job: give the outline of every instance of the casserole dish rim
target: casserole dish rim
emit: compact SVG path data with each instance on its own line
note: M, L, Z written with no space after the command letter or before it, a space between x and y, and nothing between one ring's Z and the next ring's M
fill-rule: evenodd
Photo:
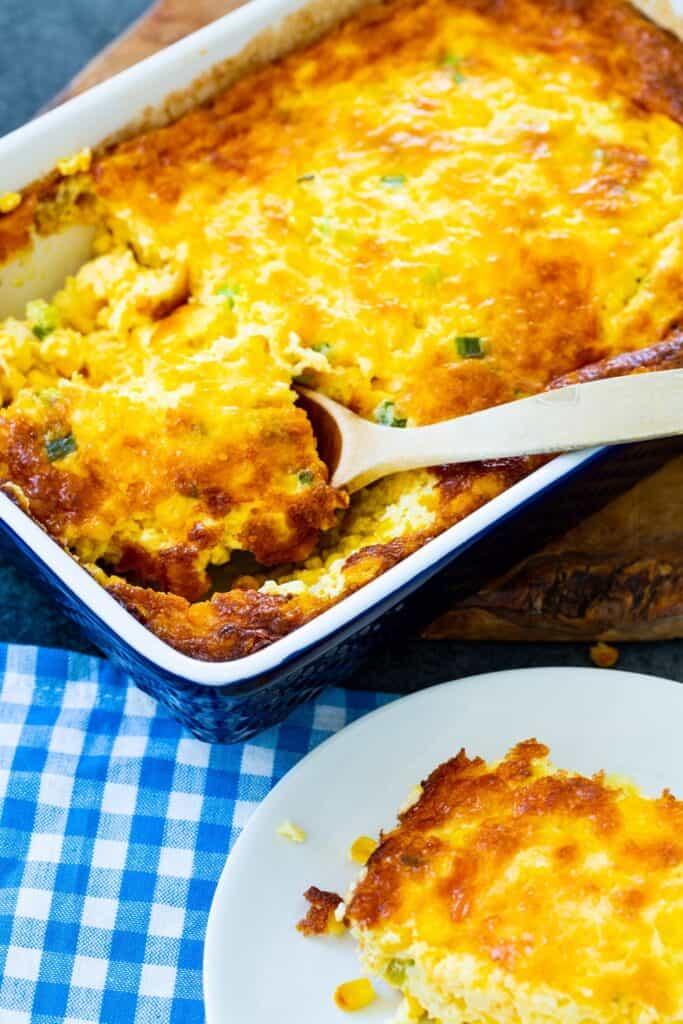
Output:
M424 545L397 564L286 635L255 652L229 661L205 661L174 649L135 618L33 519L4 495L0 495L0 519L32 560L40 562L117 640L151 666L182 680L212 687L258 685L259 681L299 659L309 659L316 647L332 640L338 632L352 632L355 621L400 601L402 596L509 516L611 449L600 448L557 457ZM99 147L120 133L127 135L152 123L153 112L172 108L174 95L200 102L208 82L215 93L220 86L220 68L240 59L249 44L272 38L277 49L279 33L286 38L281 53L296 45L296 22L317 32L316 11L323 11L323 32L353 10L372 5L372 0L258 0L252 0L209 25L0 139L0 192L20 188L52 169L59 158L88 145ZM286 42L290 20L293 30Z
M355 621L391 600L393 594L398 604L405 591L415 589L423 577L428 578L504 520L615 448L603 446L556 457L423 545L394 566L283 637L250 654L227 661L205 661L183 653L163 641L121 604L36 522L6 495L0 492L0 518L5 528L24 549L30 559L39 561L49 574L59 579L102 625L137 656L154 667L186 681L211 687L238 686L250 683L257 685L263 676L275 672L314 651L317 646L343 630L352 630Z

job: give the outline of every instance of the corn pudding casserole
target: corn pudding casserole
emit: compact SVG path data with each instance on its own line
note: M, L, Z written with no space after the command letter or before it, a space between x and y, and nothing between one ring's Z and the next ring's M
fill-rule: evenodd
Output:
M209 102L164 128L147 131L93 155L83 152L61 162L53 175L0 203L0 260L7 260L38 235L81 221L95 226L94 256L49 300L29 303L25 316L0 323L0 480L7 491L136 616L166 642L195 657L218 660L246 655L296 628L498 494L538 464L524 459L396 474L349 497L331 488L308 419L296 403L297 382L321 390L362 415L394 428L437 422L575 380L683 365L683 210L683 44L618 0L390 0L366 6L317 42L247 75Z
M402 991L404 998L397 1020L441 1024L486 1024L570 1022L574 1024L610 1024L681 1021L683 1013L683 804L666 791L659 799L647 799L629 782L600 774L590 777L555 769L548 761L548 748L533 739L517 745L496 765L461 753L435 770L424 784L418 801L401 814L399 826L383 837L346 902L345 918L359 942L364 965Z

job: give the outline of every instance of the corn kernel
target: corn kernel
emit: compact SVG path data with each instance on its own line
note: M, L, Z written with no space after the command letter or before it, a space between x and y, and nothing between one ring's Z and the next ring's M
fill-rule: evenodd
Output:
M411 994L406 994L405 999L409 1020L421 1021L425 1019L426 1015L426 1012L420 1003Z
M327 926L327 933L331 935L338 936L342 935L346 933L346 927L342 919L338 918L333 910L329 916Z
M613 646L603 642L598 642L590 648L590 655L591 659L596 666L603 668L611 668L618 662L620 654L619 650Z
M8 192L0 196L0 214L6 214L11 212L19 206L22 200L21 194L17 192Z
M375 992L369 979L363 978L346 982L338 986L334 994L334 1001L339 1008L346 1012L355 1012L364 1008L371 1004L375 998Z
M358 864L365 865L374 851L376 850L378 844L374 839L368 836L360 836L352 844L349 851L349 856L351 860Z
M303 843L306 839L306 832L298 826L288 820L281 822L277 829L277 834L296 843Z
M78 173L85 173L90 169L92 158L90 147L86 147L78 152L62 159L57 162L57 170L64 176L69 176Z

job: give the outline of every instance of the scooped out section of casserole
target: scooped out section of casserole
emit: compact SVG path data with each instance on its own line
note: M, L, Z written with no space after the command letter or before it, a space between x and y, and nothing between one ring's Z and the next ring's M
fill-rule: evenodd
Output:
M182 304L164 314L186 291L186 267L142 268L127 248L116 248L87 265L50 306L31 304L28 323L6 323L3 338L12 348L9 413L0 420L0 448L6 457L5 477L21 487L32 513L85 563L102 563L190 599L203 597L209 587L206 566L226 562L237 547L251 552L264 566L307 557L321 528L330 527L344 500L328 487L305 414L296 407L286 369L268 357L266 340L261 334L235 339L232 313L219 297L213 306Z
M206 659L237 657L270 643L369 580L530 471L531 461L448 467L399 475L366 488L352 499L330 488L306 415L295 405L297 382L320 389L362 415L396 429L454 417L542 390L573 374L599 375L683 364L683 341L676 327L683 312L683 46L619 0L542 3L536 0L393 0L367 7L318 42L246 77L210 102L167 127L136 136L98 156L71 160L0 218L0 255L10 255L28 236L76 219L96 225L95 254L50 302L30 303L25 318L0 324L0 479L34 516L150 628L177 648Z

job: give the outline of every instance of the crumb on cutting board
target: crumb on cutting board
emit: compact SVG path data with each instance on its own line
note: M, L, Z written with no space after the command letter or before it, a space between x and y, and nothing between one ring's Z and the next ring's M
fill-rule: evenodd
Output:
M615 666L619 660L620 654L618 648L604 642L599 642L591 646L589 653L591 659L596 666L602 668L610 668Z

